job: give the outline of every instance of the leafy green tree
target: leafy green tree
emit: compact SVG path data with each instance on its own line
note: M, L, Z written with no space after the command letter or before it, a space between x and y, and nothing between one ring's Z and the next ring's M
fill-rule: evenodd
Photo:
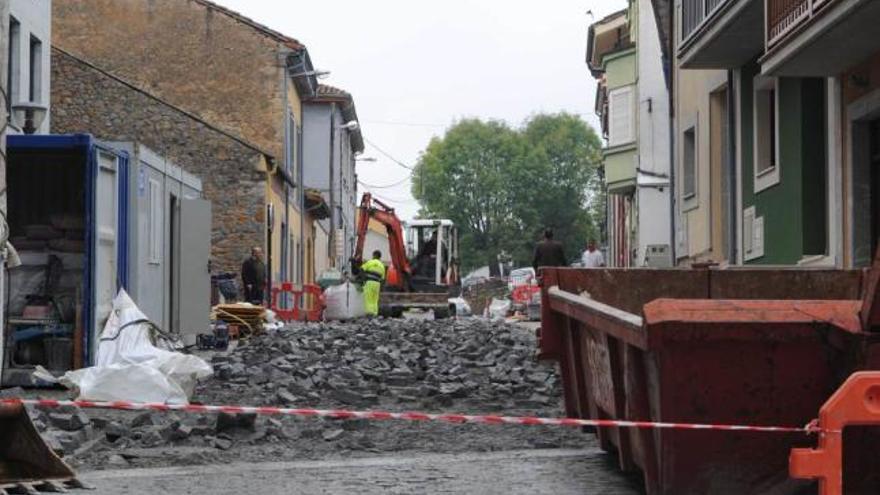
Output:
M539 188L538 199L521 205L538 214L537 222L531 226L536 236L542 227L553 227L557 239L564 243L569 259L576 257L584 248L585 241L589 238L597 238L599 226L604 215L604 208L600 211L591 210L590 200L602 199L601 189L596 188L597 168L601 160L601 141L594 131L575 115L562 113L551 115L537 115L528 120L522 132L527 144L528 154L528 169L543 173L536 183L549 185Z
M586 239L597 234L598 217L590 203L595 200L596 167L600 160L601 143L595 132L576 116L562 113L553 115L537 115L529 119L521 129L513 129L501 122L470 119L458 122L441 138L433 139L421 156L415 168L413 180L413 194L422 206L421 213L426 217L445 217L455 221L461 231L462 265L466 269L488 264L492 266L501 250L509 253L518 265L530 265L533 248L545 226L553 228L571 258L580 252Z

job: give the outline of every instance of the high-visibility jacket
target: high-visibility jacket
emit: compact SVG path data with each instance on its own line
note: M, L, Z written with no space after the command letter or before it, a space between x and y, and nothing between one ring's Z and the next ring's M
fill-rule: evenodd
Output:
M386 269L384 264L381 260L375 259L370 259L361 265L361 270L365 275L365 279L380 282L385 280Z

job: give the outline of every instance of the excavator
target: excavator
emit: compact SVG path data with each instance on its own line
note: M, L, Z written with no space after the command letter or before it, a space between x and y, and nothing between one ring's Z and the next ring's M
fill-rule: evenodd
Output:
M369 193L364 193L359 209L356 246L352 259L352 272L356 274L363 261L365 245L370 222L374 220L384 226L387 233L391 263L387 268L386 279L380 298L380 314L399 318L407 309L419 309L433 311L435 319L446 318L454 314L455 306L449 304L449 298L457 296L460 290L458 232L453 222L449 220L414 220L405 223L400 220L392 207L375 198Z

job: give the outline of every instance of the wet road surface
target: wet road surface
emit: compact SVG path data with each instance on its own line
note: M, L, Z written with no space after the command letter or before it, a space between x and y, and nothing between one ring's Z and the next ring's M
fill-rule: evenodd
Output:
M637 481L626 478L618 472L611 457L596 449L542 449L479 453L451 454L426 454L406 456L384 456L354 459L285 462L253 464L242 463L172 468L134 469L81 473L81 479L97 489L89 495L153 495L158 493L191 494L229 494L258 493L262 495L278 495L294 493L325 494L401 494L420 493L443 494L472 493L508 495L549 493L559 495L634 495L640 493Z

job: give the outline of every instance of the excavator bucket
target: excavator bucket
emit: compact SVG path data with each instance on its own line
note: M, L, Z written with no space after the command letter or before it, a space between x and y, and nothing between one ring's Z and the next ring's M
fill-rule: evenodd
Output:
M43 441L23 405L18 403L0 402L0 495L15 493L53 492L62 491L66 488L77 488L83 486L76 480L75 472Z

